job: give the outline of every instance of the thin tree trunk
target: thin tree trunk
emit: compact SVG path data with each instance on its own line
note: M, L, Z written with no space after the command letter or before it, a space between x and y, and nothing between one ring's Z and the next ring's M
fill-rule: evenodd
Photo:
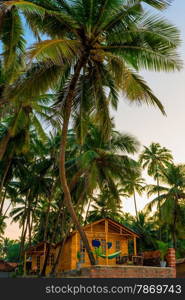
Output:
M64 238L62 243L61 243L57 257L53 267L52 270L51 274L55 273L56 269L60 259L64 246L66 239L67 238L71 228L72 223L72 219L69 223L67 232ZM82 198L84 194L83 191L81 195L79 198L77 203L76 210L78 211L79 206L81 202Z
M87 209L85 218L84 223L86 225L89 212L91 204L91 199L90 197Z
M57 220L56 220L52 235L51 240L47 248L47 249L44 262L43 265L42 271L41 272L41 276L45 276L47 264L48 259L50 254L51 246L55 240L57 232L57 228L59 223L62 207L63 209L63 201L61 201L58 212L57 216Z
M25 221L22 226L22 230L21 234L20 243L19 256L19 260L21 258L22 248L23 238L25 226Z
M172 236L173 242L173 246L175 250L177 247L177 243L176 230L177 216L177 201L179 200L175 200L175 208L174 213L173 228Z
M46 220L44 234L44 239L42 240L47 241L47 235L48 231L49 219L51 204L53 193L54 187L54 183L51 188L51 191L49 197L48 206L46 214Z
M12 159L9 159L8 164L6 166L3 176L0 186L0 205L1 203L0 211L0 215L2 214L4 203L5 197L3 200L2 197L2 193L4 184L9 170L11 163Z
M74 95L74 91L79 77L80 76L80 72L85 62L84 58L82 58L78 63L75 69L75 73L71 81L69 88L68 94L66 98L64 119L63 124L61 142L60 150L59 169L60 179L64 194L64 199L66 206L77 229L78 230L85 247L91 264L95 266L95 259L90 247L89 243L84 231L81 226L78 219L73 206L70 192L69 187L67 182L65 164L65 153L67 141L67 136L69 121L71 113L73 99Z
M26 226L24 225L25 228L24 229L23 227L24 231L22 231L22 235L20 247L20 252L19 257L22 258L24 249L25 242L27 231L28 226L28 222L26 220Z
M60 246L58 254L53 266L51 272L51 274L54 274L55 273L60 259L63 249L65 242L70 231L70 227L72 223L73 222L70 222L66 235L65 235L63 239L63 235L62 233L61 236L61 240L63 240ZM62 225L62 232L63 234L64 229L65 213L63 216L61 227Z
M28 236L29 248L31 245L31 207L30 200L27 201L29 201L28 206L28 213L27 217L28 219L27 218L28 222Z
M79 180L79 178L83 173L84 175L85 169L82 169L78 171L72 178L69 185L70 191L72 191L75 186L78 182Z
M23 253L25 241L27 232L28 224L28 220L26 210L28 210L27 205L27 203L29 207L29 196L31 191L29 190L31 189L29 189L26 196L25 205L25 212L23 218L24 216L24 221L22 235L21 239L20 252L20 258L21 258ZM25 227L25 232L24 230ZM26 223L26 227L25 225Z
M6 215L12 204L11 201L3 215L3 217L6 217Z
M2 160L7 148L8 143L11 137L9 130L7 133L2 139L0 143L0 161Z
M136 200L135 189L133 195L134 196L134 200L135 210L137 221L138 219L138 213Z
M14 112L15 116L15 118L12 125L8 130L6 134L2 139L0 142L0 161L2 160L5 153L7 149L7 146L12 136L13 136L12 133L13 132L15 128L14 128L16 124L19 114L20 110L21 112L22 105L22 103L17 110L17 111Z
M159 239L160 241L162 236L161 225L161 211L160 200L158 203L159 217L160 224L158 225L160 226L159 229ZM160 196L159 187L159 176L157 172L157 177L156 182L157 180L158 194L158 200Z
M3 197L1 201L0 212L0 216L3 215L3 211L5 199L6 199L7 189L5 189Z

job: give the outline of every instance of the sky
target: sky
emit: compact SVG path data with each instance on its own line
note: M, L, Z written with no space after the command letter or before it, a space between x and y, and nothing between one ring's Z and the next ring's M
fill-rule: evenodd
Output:
M144 78L155 94L161 101L165 107L167 117L164 117L157 109L152 107L131 105L124 99L120 98L118 109L114 114L116 129L122 132L126 132L132 134L140 141L142 151L142 145L148 146L153 142L157 142L171 150L174 157L175 163L185 163L185 67L180 72L170 73L161 73L147 72L145 71L140 73ZM161 14L178 27L181 32L182 45L179 50L182 59L185 63L185 0L174 0L170 8ZM19 234L18 227L16 224L10 225L8 221L8 226L5 235L10 238L18 238ZM134 214L134 204L132 199L124 199L123 204L124 211ZM148 200L145 196L141 197L137 197L137 202L139 210L143 209ZM151 180L146 176L147 181L149 184Z
M114 115L116 127L119 131L127 132L135 136L140 142L142 151L142 145L148 146L153 142L157 142L171 150L174 157L175 163L185 163L185 67L179 72L171 73L155 72L157 73L145 71L140 73L144 78L156 96L160 99L164 106L168 117L163 116L158 109L152 107L131 105L122 98L119 103L118 110ZM184 63L185 61L185 0L175 0L169 9L161 14L178 27L181 32L182 43L179 52ZM132 199L124 199L123 206L125 211L134 214L134 204ZM144 196L142 198L138 196L137 199L138 210L142 210L149 200ZM145 176L148 184L152 182L151 178Z

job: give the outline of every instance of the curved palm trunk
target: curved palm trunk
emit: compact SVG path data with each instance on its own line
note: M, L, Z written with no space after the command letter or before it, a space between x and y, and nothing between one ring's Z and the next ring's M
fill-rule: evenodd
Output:
M74 94L74 90L76 86L78 79L80 75L80 72L85 62L84 58L81 58L81 59L78 63L75 69L75 73L71 81L68 94L66 98L66 102L64 119L63 124L61 141L60 152L59 169L60 179L64 194L64 199L66 206L77 229L80 235L86 249L91 264L95 266L95 259L93 254L89 245L89 243L84 231L81 226L78 219L73 206L69 187L67 182L65 164L65 152L67 141L67 136L69 121L71 113L72 105Z

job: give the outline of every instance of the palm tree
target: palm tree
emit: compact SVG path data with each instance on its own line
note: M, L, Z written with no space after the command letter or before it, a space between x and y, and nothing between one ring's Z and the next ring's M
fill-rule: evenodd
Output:
M142 211L138 213L138 217L133 221L132 226L133 230L137 232L140 235L141 239L139 242L140 247L140 251L146 250L150 250L157 249L157 245L156 226L155 218L151 217L147 212L142 212Z
M169 227L171 234L173 242L174 248L176 248L177 240L177 235L181 235L184 234L184 226L182 216L183 212L183 208L185 196L185 167L181 165L170 164L169 166L162 171L162 181L165 185L157 187L154 185L150 185L148 195L158 194L158 191L160 191L160 196L158 196L149 203L146 207L149 211L157 204L160 203L161 211L161 222Z
M115 219L122 215L121 197L125 196L125 195L122 188L117 187L117 198L115 198L115 195L111 193L111 192L107 186L105 186L99 195L98 195L92 199L90 199L92 203L91 208L87 217L87 222L92 222L100 219L103 218L109 217L110 218Z
M148 104L156 105L164 114L164 109L161 103L152 93L150 89L140 76L136 73L136 69L143 68L154 70L172 71L180 68L181 64L175 50L179 43L179 34L175 27L164 20L157 17L150 16L143 12L141 4L145 2L159 9L166 7L169 1L152 0L138 1L122 1L114 0L80 1L44 1L41 6L41 1L8 1L2 4L3 13L10 12L14 8L21 10L35 35L46 34L52 39L35 44L28 55L31 60L37 61L37 65L32 67L28 77L19 83L7 94L11 99L28 94L40 93L54 86L59 85L59 92L58 103L63 110L63 122L60 157L60 178L66 205L86 247L91 263L95 263L86 237L79 223L73 207L70 191L66 176L65 155L68 127L72 109L79 105L83 108L96 109L97 115L103 125L108 118L108 104L111 103L116 109L118 100L118 92L121 91L132 101L144 102ZM90 93L89 97L89 105L84 103L84 96L79 98L78 87L83 85L83 96L85 90ZM110 91L108 99L106 93L107 87Z
M161 147L160 144L156 143L152 143L149 147L144 146L144 150L141 154L139 158L139 161L144 169L148 168L147 169L147 172L149 176L153 176L156 181L157 185L157 187L159 187L160 181L161 172L168 164L172 162L173 158L171 151L164 147ZM161 220L160 213L160 204L159 202L158 207L160 220ZM158 197L160 196L160 192L158 188ZM161 238L161 231L159 231L159 235Z
M87 196L93 196L93 194L96 190L103 191L108 190L115 199L119 199L119 194L121 193L120 186L121 181L126 175L129 172L136 166L136 162L128 156L131 154L135 154L138 150L139 143L135 138L130 135L117 132L112 126L112 131L108 139L102 140L101 136L102 132L98 125L89 120L86 126L86 132L82 146L79 140L74 140L75 136L70 138L70 143L77 144L76 169L78 176L76 179L76 185L80 186L80 180L84 179L89 191ZM82 187L84 190L85 185L83 180L82 183ZM73 163L74 165L74 158Z
M142 195L144 187L145 180L142 178L140 172L139 172L136 170L135 172L131 172L127 174L123 181L124 190L128 195L129 196L133 196L134 200L135 209L136 217L137 219L138 217L138 212L136 198L136 192L140 195Z

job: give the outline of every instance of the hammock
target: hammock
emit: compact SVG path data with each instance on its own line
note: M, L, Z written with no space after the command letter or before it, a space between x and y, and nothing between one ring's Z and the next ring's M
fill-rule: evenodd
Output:
M107 256L103 254L99 254L98 256L100 256L102 258L107 258L108 256L108 259L112 259L120 255L121 253L121 251L117 251L119 252L116 252Z

